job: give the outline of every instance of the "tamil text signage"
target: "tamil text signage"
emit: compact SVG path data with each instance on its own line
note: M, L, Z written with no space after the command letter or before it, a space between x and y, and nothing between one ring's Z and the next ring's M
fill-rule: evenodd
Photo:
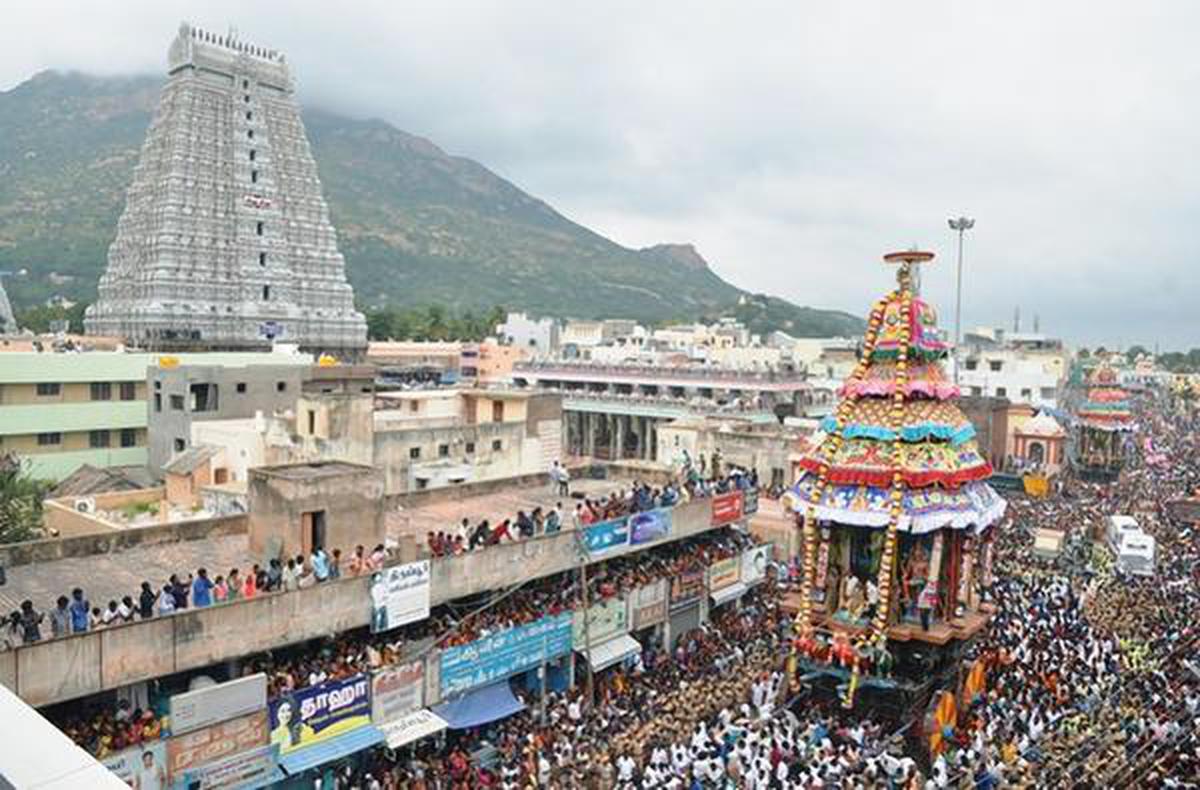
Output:
M329 739L370 723L370 681L366 675L357 675L343 680L326 682L314 687L297 690L273 701L270 706L271 723L270 742L279 746L281 755Z
M491 683L571 652L572 644L572 613L565 613L542 618L535 622L507 629L467 644L443 650L440 663L441 693L443 697Z
M373 575L370 589L372 613L371 630L375 633L386 631L399 626L427 618L430 610L430 561L424 560L387 568Z
M422 706L424 695L424 661L417 660L409 663L385 668L374 672L372 678L372 700L373 720L378 724L392 721Z
M586 643L592 647L628 631L628 609L626 600L622 598L611 598L591 607L587 613ZM585 642L584 612L576 611L573 616L573 645L581 650Z
M723 525L735 522L743 517L743 494L740 490L712 497L712 524L717 525Z
M635 631L658 624L666 619L668 602L668 584L666 579L662 579L654 583L638 588L631 597L631 629Z

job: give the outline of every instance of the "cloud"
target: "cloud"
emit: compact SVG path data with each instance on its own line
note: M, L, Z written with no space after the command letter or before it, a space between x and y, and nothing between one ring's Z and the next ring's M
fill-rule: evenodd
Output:
M284 50L295 66L303 101L389 121L481 162L575 219L629 246L692 240L723 276L746 288L860 313L889 284L879 254L915 243L940 253L925 277L926 293L952 324L955 242L945 218L965 211L979 220L967 238L963 324L1008 324L1014 309L1040 316L1043 329L1088 344L1200 345L1191 317L1200 291L1193 218L1200 207L1200 166L1192 154L1200 64L1191 52L1200 6L1170 3L1064 2L643 3L621 0L592 4L537 2L352 3L124 3L120 15L104 4L18 1L5 7L10 36L0 54L0 88L10 87L42 68L79 68L99 73L162 72L167 44L181 18L218 31L233 22L244 38Z

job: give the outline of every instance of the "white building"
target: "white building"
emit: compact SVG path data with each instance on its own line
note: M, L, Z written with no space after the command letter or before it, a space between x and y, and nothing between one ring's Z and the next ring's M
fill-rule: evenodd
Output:
M552 353L558 349L560 341L560 333L558 323L552 318L532 319L523 312L507 313L506 321L496 327L496 331L503 343L527 349L534 353Z

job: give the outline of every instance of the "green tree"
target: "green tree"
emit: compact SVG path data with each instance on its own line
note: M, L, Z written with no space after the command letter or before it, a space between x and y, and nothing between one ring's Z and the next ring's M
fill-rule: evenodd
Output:
M1143 346L1136 344L1126 350L1126 358L1131 363L1135 362L1138 357L1142 355L1150 355L1150 351Z
M0 545L35 539L43 535L42 517L43 500L49 488L48 484L32 478L20 460L13 454L0 457Z

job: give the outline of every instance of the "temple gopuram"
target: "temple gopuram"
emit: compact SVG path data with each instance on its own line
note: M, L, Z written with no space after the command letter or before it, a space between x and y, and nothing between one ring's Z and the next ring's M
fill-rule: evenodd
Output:
M1126 438L1136 429L1135 420L1126 390L1120 385L1116 371L1107 364L1093 370L1088 379L1086 398L1076 409L1074 432L1074 462L1080 479L1095 481L1111 481L1119 477L1125 461Z
M914 268L933 259L933 253L911 251L886 255L883 261L898 266L897 287L873 304L857 367L840 389L840 403L799 463L802 473L787 497L802 532L802 567L793 654L797 679L822 693L837 694L846 708L858 704L899 715L937 703L934 692L959 688L965 646L988 624L992 609L980 592L990 584L993 531L1007 504L986 482L993 468L977 446L974 427L955 403L960 391L945 376L942 364L950 349L938 336L936 312L913 291Z

